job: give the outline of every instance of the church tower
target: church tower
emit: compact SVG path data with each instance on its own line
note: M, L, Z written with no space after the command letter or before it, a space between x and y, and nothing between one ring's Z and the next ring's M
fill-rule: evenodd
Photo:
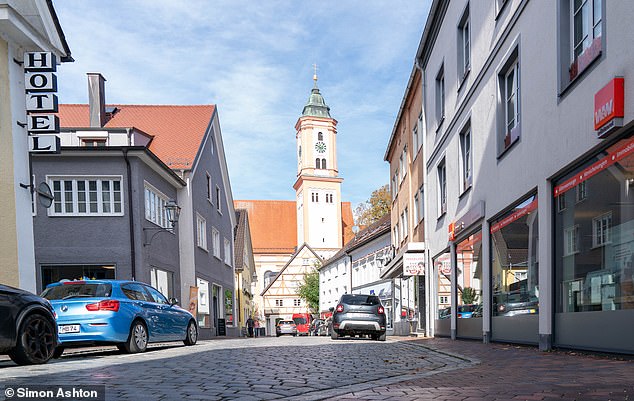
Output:
M330 108L326 105L317 85L317 75L315 70L313 89L300 117L295 125L298 163L297 168L297 179L293 187L296 191L298 247L305 242L323 257L329 257L343 247L341 200L341 183L343 179L338 176L336 144L337 121L330 116Z

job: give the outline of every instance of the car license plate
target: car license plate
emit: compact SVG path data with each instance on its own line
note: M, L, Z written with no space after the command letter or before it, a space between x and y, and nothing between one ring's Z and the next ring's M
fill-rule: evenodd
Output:
M354 316L356 316L360 318L370 318L374 316L373 314L365 313L359 313Z
M58 333L60 334L73 333L79 333L80 331L80 325L78 324L75 324L71 325L59 325L58 328Z

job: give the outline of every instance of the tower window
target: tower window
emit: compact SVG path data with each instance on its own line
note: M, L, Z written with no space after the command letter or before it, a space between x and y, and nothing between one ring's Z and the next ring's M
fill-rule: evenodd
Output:
M311 195L312 202L319 202L319 200L318 193L316 192L312 192Z
M321 160L321 167L322 169L326 169L326 160L327 159L323 158Z
M323 141L323 134L324 133L320 132L318 134L318 139L319 141Z
M316 164L315 162L316 167L314 168L319 169L321 168L321 159L317 158L316 159Z

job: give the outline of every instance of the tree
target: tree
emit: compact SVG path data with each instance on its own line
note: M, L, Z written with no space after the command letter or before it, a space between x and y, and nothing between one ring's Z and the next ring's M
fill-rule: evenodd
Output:
M317 269L316 269L311 272L304 275L304 280L300 285L298 289L298 296L305 301L312 313L318 312L319 308L319 273Z
M372 193L368 200L358 205L355 209L356 226L366 227L372 224L390 212L391 208L391 196L389 190L389 185L386 184L374 191Z
M462 300L464 304L472 304L477 302L478 298L478 297L477 293L475 289L471 287L465 287L462 292Z

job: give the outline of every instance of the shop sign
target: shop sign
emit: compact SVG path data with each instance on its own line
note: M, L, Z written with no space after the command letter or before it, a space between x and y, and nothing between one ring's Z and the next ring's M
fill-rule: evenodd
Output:
M403 276L410 276L425 275L425 253L407 253L403 254Z
M611 133L616 129L623 126L624 108L624 77L616 77L594 95L594 128L599 138L603 138Z
M576 175L554 188L554 198L574 188L579 184L587 180L593 176L606 169L628 156L634 153L634 136L624 145L591 165L580 172Z
M51 52L25 52L24 58L27 122L27 129L29 136L29 147L31 152L44 153L60 153L59 139L53 139L49 136L38 137L37 134L44 133L50 134L59 133L59 117L54 114L58 111L57 87L57 78L55 73L57 66L56 56Z

